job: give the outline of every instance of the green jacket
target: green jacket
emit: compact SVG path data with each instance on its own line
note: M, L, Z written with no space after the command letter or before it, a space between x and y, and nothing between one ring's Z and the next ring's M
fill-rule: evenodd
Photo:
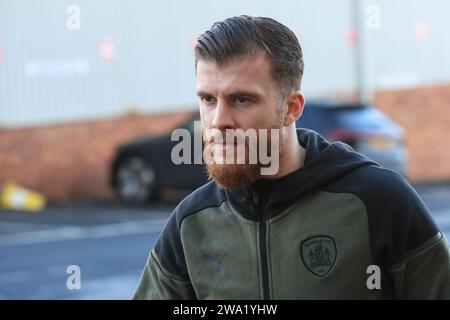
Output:
M306 150L305 166L277 180L260 179L247 188L228 190L221 189L212 181L193 192L179 204L171 215L150 255L133 298L138 299L422 299L450 299L450 263L448 242L436 226L427 209L417 194L404 178L392 171L385 169L341 142L329 143L312 130L298 129L298 141Z

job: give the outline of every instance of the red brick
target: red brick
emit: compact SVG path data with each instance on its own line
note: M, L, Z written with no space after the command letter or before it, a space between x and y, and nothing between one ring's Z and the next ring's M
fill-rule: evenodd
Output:
M19 129L0 130L0 188L6 181L13 181L23 186L43 193L49 201L56 202L81 199L110 199L113 195L108 183L109 177L109 167L117 145L138 136L150 134L154 135L168 132L188 119L193 112L187 111L174 113L146 116L135 116L106 120Z
M405 131L407 146L410 158L408 164L409 178L414 182L423 182L450 179L450 85L442 85L440 86L431 86L405 90L377 92L375 95L375 104L384 112L403 127Z

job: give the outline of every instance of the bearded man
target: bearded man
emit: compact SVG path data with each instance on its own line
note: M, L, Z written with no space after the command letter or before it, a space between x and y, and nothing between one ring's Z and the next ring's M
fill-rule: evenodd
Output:
M447 240L436 226L427 209L415 191L402 176L379 165L341 142L330 143L313 131L296 128L295 124L301 115L305 100L300 90L304 67L302 49L294 33L284 25L270 18L239 16L218 22L198 38L195 50L197 88L207 170L211 181L193 192L175 208L150 254L135 294L134 299L361 299L450 298L450 260Z

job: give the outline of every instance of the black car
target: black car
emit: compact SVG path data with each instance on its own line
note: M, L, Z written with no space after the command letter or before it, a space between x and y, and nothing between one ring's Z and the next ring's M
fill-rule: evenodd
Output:
M404 138L404 133L400 126L379 110L372 106L364 104L354 103L343 103L332 101L315 101L306 104L302 115L295 125L299 127L314 129L329 141L341 141L353 147L354 150L363 154L377 162L385 168L394 170L403 175L406 175L407 153Z
M384 114L372 106L360 104L346 104L328 101L307 102L301 118L296 123L297 127L313 129L329 140L334 141L340 140L350 145L357 151L367 155L385 167L395 170L405 175L407 158L402 129ZM158 196L158 191L164 188L168 188L192 190L207 182L207 175L203 164L194 164L193 151L191 157L191 164L174 164L171 158L172 150L180 141L171 141L171 133L159 136L139 138L119 146L111 168L111 185L121 200L131 204L141 204ZM197 111L190 120L181 127L187 129L193 137L195 128L194 121L200 119ZM194 139L191 139L191 150L194 150Z
M207 182L207 176L204 165L194 163L194 153L191 154L191 164L174 164L171 158L172 149L180 142L171 140L171 133L158 136L148 136L135 139L118 147L116 154L111 167L111 184L116 193L122 201L131 204L141 204L158 197L159 191L163 188L173 188L178 189L193 190ZM199 119L199 114L196 112L186 124L180 127L186 129L193 137L195 128L194 121ZM194 139L191 139L191 150L194 150Z

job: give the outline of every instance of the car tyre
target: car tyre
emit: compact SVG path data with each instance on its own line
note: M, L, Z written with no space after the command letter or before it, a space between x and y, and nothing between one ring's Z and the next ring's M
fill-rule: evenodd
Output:
M136 205L141 205L156 197L156 174L152 165L147 161L139 157L127 157L117 165L115 173L116 177L115 181L116 181L115 189L120 199L127 204Z

